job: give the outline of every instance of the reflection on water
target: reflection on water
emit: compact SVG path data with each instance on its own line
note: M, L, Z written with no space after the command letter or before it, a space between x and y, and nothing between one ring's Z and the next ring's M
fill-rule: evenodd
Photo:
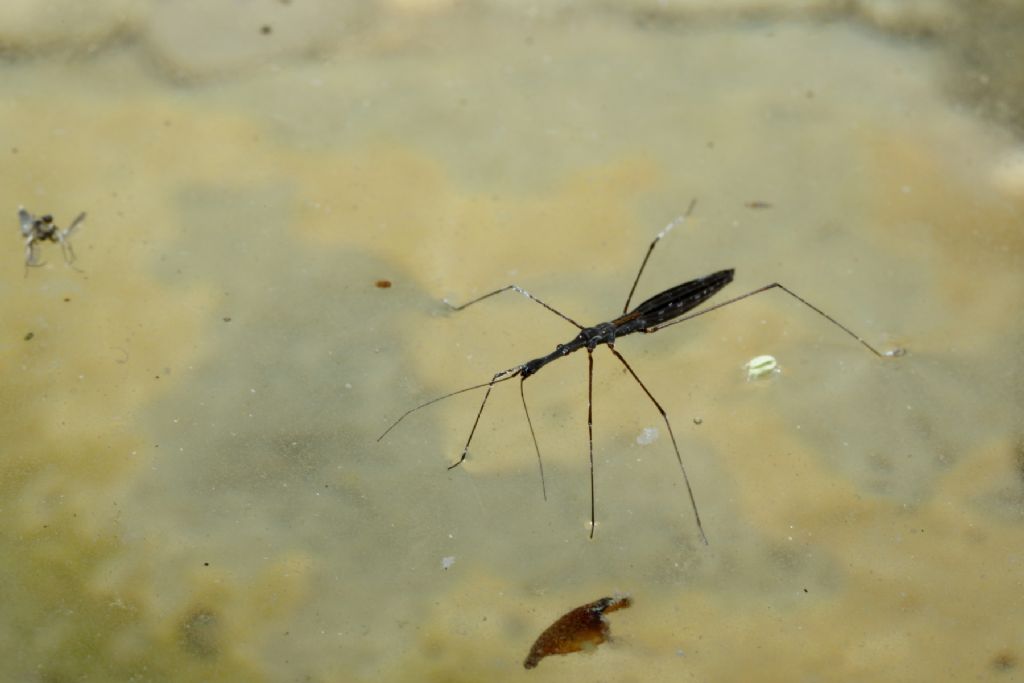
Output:
M26 11L10 53L34 56L5 64L3 202L11 222L2 277L5 456L0 471L3 678L13 680L503 680L521 675L550 680L907 680L1012 676L1024 665L1019 626L1024 508L1018 315L1023 173L1011 135L948 98L962 72L940 41L899 43L878 25L917 36L955 24L940 14L871 15L877 27L777 12L771 21L678 8L586 14L395 2L360 10L253 1L241 23L236 4L109 7L69 33ZM908 356L880 360L786 296L769 293L653 335L634 335L615 345L669 411L712 545L701 545L670 445L657 412L607 351L595 352L594 425L598 533L590 541L584 354L548 366L524 386L545 462L548 502L543 502L532 443L513 382L496 387L465 465L450 471L482 397L474 391L416 412L378 444L381 431L407 408L549 351L575 334L567 323L512 293L451 316L440 301L464 301L513 281L586 324L616 317L650 238L697 197L694 220L658 245L636 296L734 266L733 296L778 279L883 348L909 347ZM528 675L521 666L534 637L569 606L628 592L634 608L616 614L615 639L593 652L550 658ZM25 272L17 206L65 218L85 208L90 218L75 235L76 273L46 243L45 266ZM749 382L745 362L771 354L780 372Z

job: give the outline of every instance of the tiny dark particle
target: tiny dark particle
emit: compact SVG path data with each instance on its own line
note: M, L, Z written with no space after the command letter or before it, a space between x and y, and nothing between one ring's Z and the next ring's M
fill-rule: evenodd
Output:
M223 322L228 323L229 321L230 323L232 319L230 316L227 316L223 317Z
M260 33L264 35L270 35L272 32L272 27L269 25L263 25L260 29Z
M758 200L747 201L744 205L748 208L753 209L765 209L772 208L772 204L766 201Z
M375 286L382 289L386 289L392 287L392 281L385 279L380 279L375 282Z
M31 331L26 334L25 333L24 340L27 341L32 340L34 337L34 332Z
M1002 672L1009 671L1017 667L1018 662L1016 656L1011 651L1003 651L995 655L991 662L992 667L994 670Z
M66 297L62 300L66 303L71 301L70 297Z

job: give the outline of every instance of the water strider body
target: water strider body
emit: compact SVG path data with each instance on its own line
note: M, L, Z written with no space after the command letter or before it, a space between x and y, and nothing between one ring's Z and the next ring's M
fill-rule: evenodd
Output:
M616 339L636 332L654 333L660 324L685 314L711 297L733 280L734 269L726 269L676 286L662 292L639 304L636 308L614 320L583 329L575 338L565 344L559 344L551 353L519 365L519 375L524 379L534 374L551 362L581 349L592 351L599 345L613 347Z

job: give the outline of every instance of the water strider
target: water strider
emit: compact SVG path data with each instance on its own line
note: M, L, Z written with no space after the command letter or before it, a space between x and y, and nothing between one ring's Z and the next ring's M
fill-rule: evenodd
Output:
M704 543L708 543L690 482L670 422L664 409L623 356L613 347L618 338L638 332L648 334L691 319L755 295L774 289L781 290L818 314L856 340L878 358L903 355L902 348L882 353L850 329L822 310L780 283L774 282L699 311L689 313L732 281L735 270L726 269L674 286L649 298L630 310L629 306L640 278L657 243L672 229L691 215L695 205L694 199L685 213L667 225L650 244L629 292L621 316L587 328L513 283L458 306L447 305L453 310L459 311L505 291L515 291L574 325L581 331L568 342L559 345L550 353L498 372L489 381L442 395L409 409L390 425L378 438L378 442L410 414L442 400L476 389L487 388L459 459L447 468L452 469L464 461L486 404L494 385L516 377L520 377L520 392L523 406L538 460L544 498L546 493L541 455L526 402L523 383L550 363L584 348L588 355L588 438L590 473L590 537L593 538L596 521L593 446L593 352L598 346L605 345L639 385L656 408L666 425L691 504L697 528Z

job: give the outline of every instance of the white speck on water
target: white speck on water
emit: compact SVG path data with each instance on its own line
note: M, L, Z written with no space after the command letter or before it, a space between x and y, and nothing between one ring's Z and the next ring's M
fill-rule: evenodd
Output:
M781 369L775 357L770 355L760 355L753 358L743 366L747 373L747 381L757 379L779 373Z
M645 427L642 431L636 438L636 443L640 445L648 445L657 440L659 433L658 429L654 427Z
M446 556L441 559L441 565L442 569L446 571L455 564L455 556Z

